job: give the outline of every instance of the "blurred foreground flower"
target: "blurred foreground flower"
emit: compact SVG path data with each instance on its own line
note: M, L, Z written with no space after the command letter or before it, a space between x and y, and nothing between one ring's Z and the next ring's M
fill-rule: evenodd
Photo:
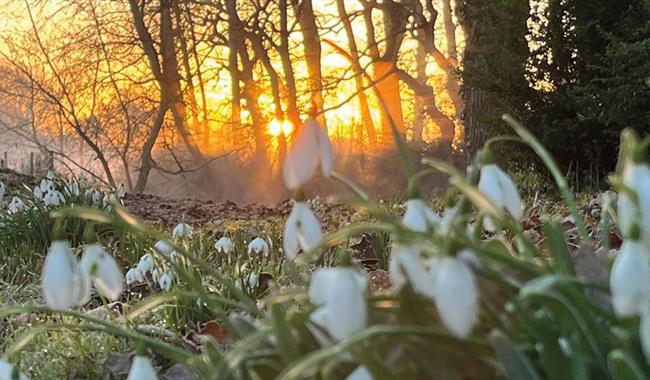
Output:
M523 204L515 184L511 178L500 167L495 164L489 164L482 167L478 187L479 191L491 201L495 207L501 210L505 210L511 216L518 221L523 217ZM492 232L496 232L497 227L494 221L489 217L485 217L484 224L486 230Z
M134 359L130 370L128 375L127 380L157 380L158 378L154 369L148 357L138 355Z
M292 260L295 259L299 250L307 251L314 247L322 239L322 233L320 224L318 220L311 210L306 202L295 202L291 212L286 222L283 237L283 245L284 251L288 258Z
M646 240L646 242L650 242L650 190L650 167L646 164L630 164L623 169L622 178L622 183L625 187L624 191L619 192L618 197L618 207L619 227L624 237L636 239L641 238Z
M120 296L124 288L124 277L122 271L117 262L100 244L90 244L85 249L80 264L82 271L89 275L93 282L98 293L113 301L117 300Z
M326 130L322 127L314 120L310 119L304 123L295 141L287 154L283 167L283 175L286 186L291 190L296 190L309 181L314 175L319 165L324 176L330 176L333 164L333 157L331 144Z
M647 248L642 244L638 242L628 240L623 243L612 267L610 275L610 287L612 295L612 302L614 310L619 317L625 317L641 314L642 308L647 307L650 300L650 259Z
M357 270L351 267L335 267L316 270L312 275L309 291L309 297L312 303L320 307L311 314L310 319L314 324L324 329L337 341L341 341L365 328L367 321L367 306L366 301L367 277Z
M63 310L86 303L90 296L90 278L80 267L68 243L64 241L54 241L51 245L42 272L42 285L45 301L50 308L58 310Z
M428 207L426 205L421 199L413 198L415 199L409 199L406 203L406 210L403 218L403 222L406 227L418 232L425 232L435 226L441 221L441 217Z
M461 338L467 337L478 320L479 302L477 290L474 275L464 262L457 258L447 257L443 257L431 267L435 274L435 301L436 307L444 324L454 336Z
M10 363L0 358L0 380L27 380L28 378L24 375L17 372L15 367Z

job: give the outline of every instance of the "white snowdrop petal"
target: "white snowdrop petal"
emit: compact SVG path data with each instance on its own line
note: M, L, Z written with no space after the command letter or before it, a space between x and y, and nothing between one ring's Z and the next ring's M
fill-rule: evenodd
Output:
M373 376L365 366L359 366L347 376L345 380L374 380Z
M219 253L228 254L233 250L234 246L232 240L224 236L223 235L215 244L215 248Z
M643 245L637 242L631 241L625 241L622 245L613 265L610 274L610 287L612 295L612 301L614 309L617 315L623 317L627 316L638 315L642 306L646 305L646 302L650 296L650 258L647 251Z
M0 360L0 380L12 380L14 379L13 374L14 376L14 366L10 363L5 360L1 359ZM17 380L28 380L28 378L23 374L18 374Z
M78 304L80 296L80 291L79 286L85 285L81 278L79 265L76 260L68 243L64 241L54 241L51 245L43 267L42 276L42 285L44 297L47 304L51 309L62 310L68 309L72 306Z
M128 375L127 380L158 380L157 375L148 357L140 356L136 356L133 361L131 368Z
M422 232L426 232L431 227L435 226L440 222L441 218L420 199L409 199L406 203L406 210L402 221L405 226L415 231Z
M319 163L318 124L315 129L313 124L307 121L302 127L300 132L287 153L283 167L283 175L286 186L290 189L294 190L300 187L312 178L315 173ZM311 122L316 123L312 119Z
M328 178L331 174L333 169L333 155L331 143L328 134L326 128L320 126L316 121L312 120L313 123L316 124L315 128L317 128L321 170L323 175Z
M438 264L437 276L435 292L435 303L438 311L443 323L450 331L454 335L460 338L467 337L478 320L478 295L474 277L470 269L461 261L455 258L446 257L441 259Z
M639 329L639 338L641 342L642 349L647 362L650 364L650 310L647 310L648 305L646 303L646 307L641 317Z

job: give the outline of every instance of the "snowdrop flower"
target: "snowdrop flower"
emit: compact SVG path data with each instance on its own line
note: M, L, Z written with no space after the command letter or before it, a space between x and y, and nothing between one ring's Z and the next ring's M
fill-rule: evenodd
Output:
M496 208L503 209L511 216L518 221L523 217L523 205L519 194L515 184L509 176L500 167L495 164L489 164L482 167L478 187L479 191L491 201ZM485 217L485 230L496 233L497 227L494 221L490 217Z
M646 247L638 242L626 240L622 245L620 250L614 262L610 275L610 286L614 310L619 317L631 316L640 314L641 309L650 298L650 256L648 256Z
M305 122L296 140L292 145L287 154L283 168L283 175L286 186L291 190L297 189L310 180L314 175L319 164L322 172L325 177L331 174L333 163L333 155L330 141L326 130L322 127L314 120L310 119Z
M435 304L443 323L452 334L460 339L468 336L478 319L478 292L473 274L469 268L459 259L450 257L445 257L438 260L433 269L435 272Z
M42 193L55 190L53 181L50 179L42 179L39 185L39 189L40 189Z
M126 194L126 190L124 186L124 184L120 184L120 185L116 191L116 195L119 199L123 199L124 198Z
M434 300L434 291L435 285L432 278L426 269L420 257L419 250L416 246L405 246L394 243L391 255L391 259L389 263L389 274L394 286L398 289L408 282L414 291L430 298Z
M374 380L373 376L372 375L365 366L359 366L347 376L345 380Z
M158 283L160 287L163 291L167 291L171 289L172 284L173 280L173 275L168 271L163 274L159 277Z
M80 190L79 183L76 181L71 181L66 184L66 191L67 191L69 195L78 196L80 195Z
M55 174L52 170L48 170L47 174L46 175L46 179L50 180L54 180L56 176Z
M157 284L164 273L163 269L159 268L154 268L151 273L153 282Z
M38 186L34 187L32 194L33 192L34 197L40 200L42 200L44 195L43 191L41 190L40 186Z
M146 254L141 257L137 266L137 268L143 275L151 271L154 267L155 263L153 255L149 254Z
M153 248L158 252L163 255L167 257L171 256L171 255L174 251L173 247L168 241L164 240L160 240L155 243Z
M248 277L248 283L250 288L255 289L259 286L259 276L255 273L251 273Z
M622 182L633 194L626 192L619 193L618 202L619 227L624 236L630 238L633 234L634 227L640 228L640 236L650 240L650 191L650 167L646 164L630 164L625 167L622 174Z
M125 277L126 282L127 286L137 282L141 282L145 281L143 273L136 267L135 267L128 270Z
M249 243L248 248L248 254L257 253L255 254L263 253L264 257L269 255L269 247L267 242L263 239L259 237L257 237Z
M217 240L215 244L215 249L216 249L218 253L227 254L225 255L230 254L234 247L232 240L227 237L224 236Z
M312 322L326 330L333 339L339 342L365 328L367 320L367 310L366 299L367 277L352 267L335 267L333 268L325 268L316 270L312 275L309 291L309 297L312 302L320 307L309 317Z
M64 200L63 196L59 191L53 190L55 191L49 191L44 194L43 199L44 204L49 207L49 206L53 206L55 207L60 205Z
M4 197L4 196L6 193L6 188L5 184L1 181L0 182L0 203Z
M432 227L436 225L441 221L441 217L433 211L420 199L409 199L406 203L406 210L402 221L405 226L415 231L424 233Z
M118 203L117 198L115 195L116 194L105 194L103 197L101 202L103 207L105 208L113 205ZM101 193L99 193L100 195L101 197Z
M80 263L81 268L85 273L91 277L98 293L113 301L117 300L123 292L124 286L124 278L122 271L117 262L100 244L90 244L85 249L82 257Z
M322 237L322 233L320 223L309 207L307 203L303 202L295 202L291 212L285 225L283 237L283 245L284 251L288 258L292 260L295 259L299 250L307 251L315 247Z
M134 359L130 370L128 375L127 380L158 380L157 375L148 357L138 355Z
M13 380L14 378L14 374L15 369L13 365L10 363L2 359L0 359L0 380ZM28 379L25 375L18 373L16 378L15 376L15 380L26 380Z
M43 267L42 276L42 286L45 300L48 306L53 309L62 310L68 309L72 306L85 304L89 299L91 283L90 278L80 267L68 243L64 241L54 241L51 245Z
M8 209L9 213L13 214L18 212L23 209L24 209L25 205L23 201L19 198L15 196L12 199L12 200L8 206Z
M193 228L188 224L184 222L180 223L174 228L172 232L172 236L174 239L178 239L183 238L191 239L193 234Z

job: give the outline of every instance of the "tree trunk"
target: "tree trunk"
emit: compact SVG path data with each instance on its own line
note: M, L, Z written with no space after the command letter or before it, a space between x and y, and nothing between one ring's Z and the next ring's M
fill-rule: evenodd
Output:
M296 82L289 49L288 13L287 0L279 0L280 16L280 44L278 47L278 52L280 56L283 68L285 78L287 97L287 117L294 126L293 130L297 131L299 126L302 124L297 105Z

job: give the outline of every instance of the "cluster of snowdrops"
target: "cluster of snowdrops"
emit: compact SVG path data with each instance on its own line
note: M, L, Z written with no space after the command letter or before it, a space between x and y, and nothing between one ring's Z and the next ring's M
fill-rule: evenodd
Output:
M464 375L485 378L645 378L650 372L650 226L650 166L644 161L648 142L627 131L622 135L619 168L611 182L619 195L606 200L600 220L604 231L618 227L625 240L615 256L608 284L594 284L578 275L572 259L574 253L557 221L544 221L545 248L538 247L523 232L521 222L526 210L512 178L493 161L492 147L507 138L490 139L465 173L445 163L430 159L422 160L428 168L416 173L409 165L409 153L394 134L409 184L404 214L398 219L381 208L350 180L335 172L331 145L325 130L311 119L304 124L286 156L282 172L287 187L294 192L293 208L284 226L283 249L291 286L275 286L261 302L233 301L255 317L252 321L223 317L234 341L227 347L207 338L199 353L189 353L171 343L132 332L118 322L97 321L73 309L88 302L93 285L98 295L112 301L120 297L126 284L151 280L162 290L171 291L173 282L185 282L189 290L173 296L199 299L204 307L221 308L220 288L239 298L235 283L208 291L187 279L183 267L204 265L184 242L192 238L192 227L183 222L173 230L171 239L161 239L125 275L111 254L98 243L86 245L79 262L67 242L56 239L51 245L42 273L42 286L47 308L12 307L0 310L0 316L27 311L57 313L79 321L88 330L109 333L133 340L140 348L129 373L128 379L157 379L157 375L149 356L156 354L186 366L201 378L270 378L293 379L314 377L356 379L453 377ZM325 235L307 200L304 186L318 172L346 185L351 195L344 200L373 218L372 222L355 223ZM391 233L389 272L392 286L388 291L371 292L366 271L346 252L345 245L350 237L380 231ZM535 138L512 118L503 117L517 134L506 139L528 144L547 165L576 224L580 250L595 251L598 246L608 247L607 234L587 229L572 194L553 160ZM455 201L441 213L434 212L419 195L418 179L436 170L449 174ZM0 380L25 377L9 356L0 362ZM341 247L336 266L314 267L321 255L334 247ZM268 243L257 237L248 246L249 254L268 254ZM219 254L231 255L233 242L224 236L214 243ZM120 219L138 231L147 230L116 204ZM169 301L169 297L146 303L145 312ZM87 212L78 215L97 221L115 221ZM219 282L219 272L211 275Z

